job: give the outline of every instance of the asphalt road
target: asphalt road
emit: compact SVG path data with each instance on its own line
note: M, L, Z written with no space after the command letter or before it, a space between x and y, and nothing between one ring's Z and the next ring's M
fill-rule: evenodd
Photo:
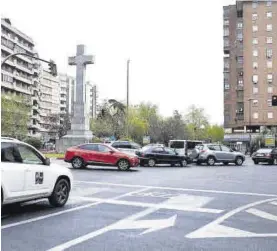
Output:
M142 251L193 250L198 251L239 250L277 250L277 166L261 165L255 165L248 159L242 167L230 166L199 167L192 165L186 168L176 167L139 167L127 172L121 172L112 167L93 167L83 170L72 170L75 180L74 187L67 205L61 209L52 208L46 200L34 203L28 203L19 207L6 207L2 213L2 250L6 251L13 250L27 251L34 250L77 250ZM70 166L64 162L55 160L63 165Z

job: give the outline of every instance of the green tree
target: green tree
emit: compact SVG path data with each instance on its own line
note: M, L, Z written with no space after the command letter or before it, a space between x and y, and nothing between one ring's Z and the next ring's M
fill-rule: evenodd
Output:
M30 120L31 105L30 102L21 96L9 95L2 95L1 100L1 132L2 136L8 136L16 138L22 139L26 137L28 133L28 123Z
M187 114L185 116L185 121L189 133L188 134L194 139L203 139L207 136L206 134L205 127L206 129L209 125L209 123L207 115L206 116L204 108L200 108L195 106L196 105L193 105L189 107L188 110Z
M212 142L222 142L224 138L224 128L222 126L216 125L211 125L206 128L206 138L208 138L212 140Z

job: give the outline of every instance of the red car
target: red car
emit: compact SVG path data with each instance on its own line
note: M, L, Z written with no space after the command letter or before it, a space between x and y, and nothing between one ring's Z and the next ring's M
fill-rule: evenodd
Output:
M139 160L137 156L132 156L119 151L113 147L103 144L98 144L88 143L90 144L85 144L69 148L66 152L64 160L66 162L70 162L73 168L84 168L89 165L96 164L101 164L117 166L119 170L126 171L131 167L135 167L139 165Z

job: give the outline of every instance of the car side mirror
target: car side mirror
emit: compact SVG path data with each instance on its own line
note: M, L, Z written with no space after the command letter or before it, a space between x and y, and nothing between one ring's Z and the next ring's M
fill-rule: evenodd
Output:
M112 150L111 149L110 154L114 154L114 151Z
M44 162L45 165L50 166L51 162L50 164L50 159L48 158L46 158Z

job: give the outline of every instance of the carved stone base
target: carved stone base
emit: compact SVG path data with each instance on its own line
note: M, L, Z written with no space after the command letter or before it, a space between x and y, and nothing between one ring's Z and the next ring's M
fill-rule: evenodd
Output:
M69 148L73 146L75 146L86 143L90 143L93 137L92 132L90 131L81 131L80 130L81 134L70 134L66 135L60 139L56 140L56 150L59 152L64 152ZM78 132L74 131L72 132L76 133ZM69 134L71 132L70 130Z

